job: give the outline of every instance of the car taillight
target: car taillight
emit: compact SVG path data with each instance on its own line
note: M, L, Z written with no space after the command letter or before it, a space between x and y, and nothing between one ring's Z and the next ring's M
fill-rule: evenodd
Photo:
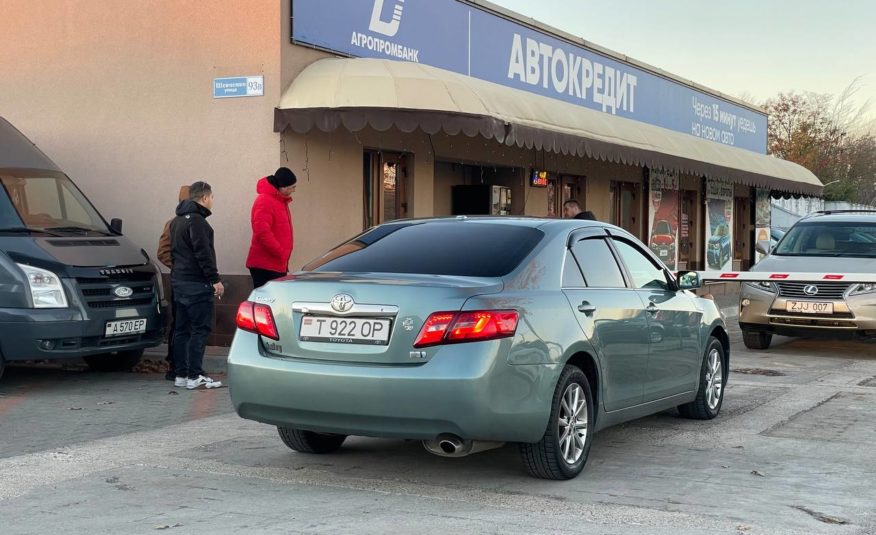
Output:
M418 348L449 343L457 343L489 340L513 336L516 331L519 317L517 311L507 310L491 311L439 312L431 315L424 324L413 346Z
M243 330L256 333L275 340L279 340L278 330L270 307L264 304L245 301L239 305L236 321L237 327Z

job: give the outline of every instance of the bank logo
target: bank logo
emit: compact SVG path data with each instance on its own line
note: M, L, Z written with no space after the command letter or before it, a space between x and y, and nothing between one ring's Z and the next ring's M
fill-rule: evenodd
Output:
M394 37L398 32L402 16L405 0L397 0L394 7L392 17L390 21L384 21L381 17L383 12L384 0L375 0L374 3L369 29L374 32L379 33L388 37Z

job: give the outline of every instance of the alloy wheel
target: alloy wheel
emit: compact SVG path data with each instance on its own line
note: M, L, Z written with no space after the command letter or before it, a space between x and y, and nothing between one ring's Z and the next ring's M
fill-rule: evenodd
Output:
M564 460L571 466L579 461L585 450L588 427L588 409L585 394L581 386L576 383L572 383L568 386L563 394L558 418L560 445Z
M710 410L715 410L721 399L723 384L723 366L718 349L713 348L709 353L706 377L706 400Z

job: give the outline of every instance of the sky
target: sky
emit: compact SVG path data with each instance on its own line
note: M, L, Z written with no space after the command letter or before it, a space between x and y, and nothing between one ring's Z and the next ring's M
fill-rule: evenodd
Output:
M876 0L741 0L725 1L705 0L490 0L496 4L592 42L729 95L751 97L758 103L781 92L793 91L839 94L856 78L862 77L856 99L859 105L872 98L868 116L876 118Z

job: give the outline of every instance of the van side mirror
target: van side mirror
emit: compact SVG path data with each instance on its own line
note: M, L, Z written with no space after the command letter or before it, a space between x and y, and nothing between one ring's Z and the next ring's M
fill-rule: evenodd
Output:
M118 218L113 218L110 223L110 230L116 234L121 235L122 233L123 221Z
M703 286L702 281L698 273L694 271L683 271L678 273L677 284L679 290L692 290L700 288Z
M757 252L761 254L766 255L770 254L771 250L771 244L769 240L761 240L756 243L755 248Z

